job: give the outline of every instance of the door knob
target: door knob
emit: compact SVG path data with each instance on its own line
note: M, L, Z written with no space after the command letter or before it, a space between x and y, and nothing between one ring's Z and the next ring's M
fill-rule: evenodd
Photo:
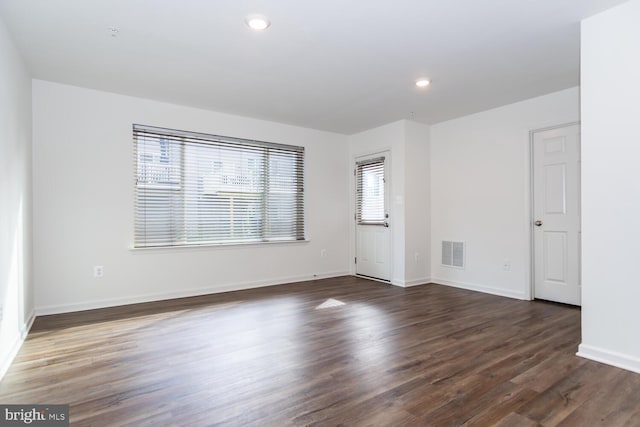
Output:
M543 225L541 224L543 224L541 220L536 220L534 223L534 225L539 227Z

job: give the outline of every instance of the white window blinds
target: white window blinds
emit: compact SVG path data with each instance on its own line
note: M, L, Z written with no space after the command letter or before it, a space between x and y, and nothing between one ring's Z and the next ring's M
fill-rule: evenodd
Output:
M383 225L385 222L385 174L384 170L385 158L381 157L356 163L356 219L358 224L363 225Z
M144 126L133 125L135 173L135 226L134 247L186 246L213 244L304 240L304 148L300 147Z

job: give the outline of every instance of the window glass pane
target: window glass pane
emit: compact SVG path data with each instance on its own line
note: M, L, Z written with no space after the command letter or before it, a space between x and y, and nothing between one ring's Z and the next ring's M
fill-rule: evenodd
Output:
M269 176L267 200L268 210L268 220L267 231L270 237L274 239L284 238L288 236L295 235L298 224L298 217L300 213L297 208L299 201L299 165L295 156L274 152L269 155Z
M180 183L180 148L179 144L171 143L164 139L152 138L141 138L138 142L137 152L138 156L137 163L137 183L140 186L155 187L178 187Z
M277 240L304 240L304 199L303 170L304 152L301 147L287 146L155 128L134 126L136 174L135 246L172 246L217 243L254 242Z
M236 242L260 240L263 219L262 206L264 179L264 154L262 150L245 150L219 145L208 145L187 143L185 147L185 186L187 190L185 200L185 225L187 229L187 239L191 242Z
M385 193L384 170L384 159L360 164L357 165L356 173L357 183L356 182L357 197L356 216L359 224L381 224L385 222Z
M384 220L384 187L383 176L380 171L370 170L365 170L363 173L363 193L362 216L362 221L377 221Z

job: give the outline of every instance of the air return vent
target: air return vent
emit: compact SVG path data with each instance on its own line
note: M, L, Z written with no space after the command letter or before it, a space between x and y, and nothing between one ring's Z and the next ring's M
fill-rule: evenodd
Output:
M464 242L442 241L442 265L460 268L464 268Z

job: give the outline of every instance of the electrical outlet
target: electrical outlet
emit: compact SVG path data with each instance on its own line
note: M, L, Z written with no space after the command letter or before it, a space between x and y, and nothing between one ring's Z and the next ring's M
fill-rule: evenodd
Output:
M419 262L420 254L421 253L415 252L414 255L414 259L417 264Z
M104 273L104 267L102 266L94 266L94 276L95 278L99 278L103 277Z
M503 262L503 270L505 271L509 271L510 269L510 261L509 259L505 259Z
M325 249L321 249L320 252L320 256L322 257L326 257L327 255L327 250Z

